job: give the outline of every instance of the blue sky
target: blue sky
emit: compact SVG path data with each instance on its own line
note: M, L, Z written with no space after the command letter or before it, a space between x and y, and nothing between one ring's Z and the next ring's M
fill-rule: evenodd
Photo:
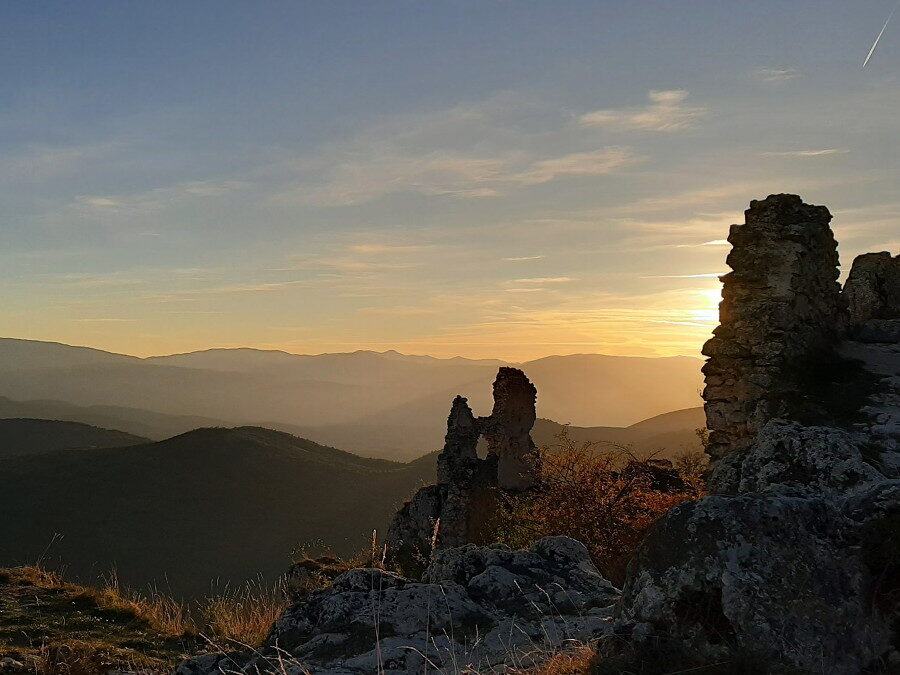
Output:
M252 346L310 352L397 348L405 352L524 359L555 353L696 354L715 322L716 273L725 272L723 239L750 199L789 191L831 208L844 264L864 250L900 249L900 150L897 129L900 23L890 26L867 69L861 63L892 6L891 1L623 2L377 2L216 2L9 2L0 4L0 280L0 335L84 344L140 355L222 346Z

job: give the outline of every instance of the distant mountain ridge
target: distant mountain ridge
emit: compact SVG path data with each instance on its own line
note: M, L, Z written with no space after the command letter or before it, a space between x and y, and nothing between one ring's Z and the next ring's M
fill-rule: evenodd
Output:
M228 426L224 420L204 417L159 413L147 410L117 406L81 406L59 400L33 400L19 401L0 396L0 419L25 418L76 422L107 429L115 429L151 440L162 440L197 428L215 426Z
M467 397L478 414L490 412L490 386L500 361L438 358L362 351L339 354L299 355L250 349L212 350L144 359L82 347L0 338L0 397L18 400L54 400L117 416L113 410L100 411L95 407L146 410L151 414L203 418L210 424L271 426L367 455L408 460L440 447L450 401L457 393ZM519 364L539 388L538 415L578 426L625 426L664 412L699 405L700 360L689 357L623 357L588 354L550 357ZM112 421L109 426L152 437L148 429Z

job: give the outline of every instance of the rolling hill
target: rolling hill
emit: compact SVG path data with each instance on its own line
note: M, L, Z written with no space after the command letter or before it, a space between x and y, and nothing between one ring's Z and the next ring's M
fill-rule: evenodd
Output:
M139 587L155 584L187 597L207 593L211 580L237 583L261 572L272 577L284 571L292 549L318 541L346 554L364 548L373 529L384 531L397 506L421 485L435 480L435 452L405 464L354 455L279 431L257 427L201 428L156 443L128 433L71 422L24 419L0 419L0 473L5 479L0 498L0 566L32 562L49 550L48 560L61 562L73 578L91 582L114 568L125 583ZM701 407L664 414L627 427L566 427L569 437L577 441L608 441L632 446L649 453L666 447L665 457L698 445L694 430L704 422ZM533 433L537 445L552 445L564 425L539 418Z
M168 414L134 408L119 406L81 406L59 400L35 400L19 401L0 396L0 418L25 418L72 421L109 429L116 429L152 440L162 440L197 428L213 426L228 426L224 420L196 416Z
M577 442L610 443L631 447L640 454L652 454L657 457L670 459L685 451L698 451L702 449L696 430L705 427L705 415L702 407L696 407L663 414L626 427L587 427L567 426L545 419L538 419L532 433L533 438L538 446L551 446L557 443L557 437L564 429L570 439Z
M35 561L51 545L47 559L61 561L72 578L91 581L115 568L124 583L141 588L152 583L179 595L198 596L209 590L210 579L236 583L261 573L271 576L284 572L292 550L303 544L322 542L345 554L364 548L373 529L384 531L397 506L420 485L434 479L434 458L427 458L408 465L357 456L270 429L243 427L198 429L164 441L124 447L65 450L0 459L4 488L0 496L0 567Z
M146 443L149 439L119 431L101 428L76 422L36 419L0 419L0 459L28 455L33 455L67 449L119 447Z

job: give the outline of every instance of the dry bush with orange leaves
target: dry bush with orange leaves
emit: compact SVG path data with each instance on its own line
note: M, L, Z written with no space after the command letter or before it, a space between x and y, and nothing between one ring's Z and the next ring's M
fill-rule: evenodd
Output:
M612 444L575 443L563 432L557 445L541 449L541 475L536 489L517 495L500 494L500 506L493 522L494 538L513 547L523 547L544 536L565 535L585 543L601 573L613 583L620 584L624 579L625 567L650 525L676 504L701 497L704 489L702 474L705 466L702 453L685 453L673 462L646 457L637 457L629 448Z

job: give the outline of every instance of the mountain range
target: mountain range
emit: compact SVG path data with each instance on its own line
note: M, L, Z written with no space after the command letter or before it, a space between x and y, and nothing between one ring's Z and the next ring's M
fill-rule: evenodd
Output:
M450 401L457 393L468 397L477 414L490 412L490 385L502 361L403 355L393 351L311 355L249 349L222 349L144 358L54 343L2 338L0 346L0 415L74 420L119 429L158 440L203 425L257 425L282 430L368 456L406 461L440 448ZM518 364L537 386L539 416L582 427L626 426L669 411L698 406L701 382L700 359L688 357L626 357L591 354L549 357Z

